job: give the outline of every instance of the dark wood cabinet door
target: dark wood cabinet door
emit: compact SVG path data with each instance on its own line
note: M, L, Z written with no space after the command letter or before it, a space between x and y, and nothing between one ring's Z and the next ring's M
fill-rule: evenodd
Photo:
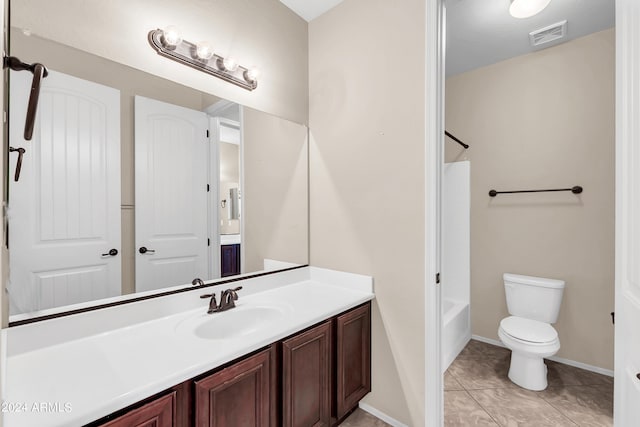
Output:
M271 422L272 410L271 405L273 396L271 391L272 379L272 349L267 349L232 365L218 372L195 382L195 418L197 427L268 427Z
M286 427L304 427L329 426L331 414L330 400L331 396L332 340L332 328L331 321L327 321L309 330L284 341L282 345L282 373L283 403L282 424Z
M171 427L175 425L174 419L175 407L175 392L157 399L127 413L103 425L105 427Z
M240 253L241 253L239 244L231 244L229 245L222 245L220 254L221 258L221 277L226 277L228 276L240 274L241 269L240 258Z
M357 404L371 389L370 357L371 353L370 312L370 303L337 317L336 322L337 348L336 365L337 375L336 382L337 396L336 405L337 419L341 418L349 411L354 408Z

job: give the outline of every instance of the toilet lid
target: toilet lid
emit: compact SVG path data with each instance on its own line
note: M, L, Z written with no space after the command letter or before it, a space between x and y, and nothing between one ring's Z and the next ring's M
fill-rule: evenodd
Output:
M558 336L556 331L550 324L534 320L527 319L514 316L511 316L503 319L500 323L502 330L511 336L517 339L534 343L547 343L555 340Z

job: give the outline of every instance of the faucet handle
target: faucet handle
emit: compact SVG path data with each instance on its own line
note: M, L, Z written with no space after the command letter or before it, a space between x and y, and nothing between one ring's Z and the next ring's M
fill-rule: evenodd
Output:
M211 298L213 296L215 296L215 293L211 294L206 294L200 295L201 300L202 299Z
M237 291L241 290L242 288L242 286L239 286L239 287L232 289L228 289L229 293L234 301L239 299L238 298Z
M208 314L212 314L213 313L220 308L217 303L216 296L215 292L209 296L211 297L209 304L209 308L207 312ZM221 304L222 306L222 301Z

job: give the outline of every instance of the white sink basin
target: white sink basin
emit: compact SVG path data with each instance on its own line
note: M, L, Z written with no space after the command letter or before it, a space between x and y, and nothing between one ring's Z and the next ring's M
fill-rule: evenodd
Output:
M181 333L191 333L202 339L215 340L221 340L239 338L259 331L269 327L273 323L283 318L285 314L290 308L284 305L258 304L252 304L250 305L241 305L227 311L217 313L207 314L205 309L200 313L193 315L179 323L176 327L176 332Z

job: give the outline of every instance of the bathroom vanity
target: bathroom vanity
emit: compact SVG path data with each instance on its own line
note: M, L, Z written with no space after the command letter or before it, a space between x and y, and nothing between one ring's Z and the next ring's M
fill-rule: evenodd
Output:
M296 426L335 425L349 413L370 390L370 301L373 297L371 278L309 267L292 270L94 311L11 328L3 331L9 350L7 362L6 401L25 404L25 411L5 414L4 426L126 426L153 423L158 426ZM207 314L208 302L199 295L242 285L236 307L221 313ZM43 402L55 405L40 413L31 409Z
M333 425L357 406L358 401L370 391L370 302L357 307L216 369L184 382L161 393L91 424L97 426L123 427L155 422L159 427L180 426L298 426Z

